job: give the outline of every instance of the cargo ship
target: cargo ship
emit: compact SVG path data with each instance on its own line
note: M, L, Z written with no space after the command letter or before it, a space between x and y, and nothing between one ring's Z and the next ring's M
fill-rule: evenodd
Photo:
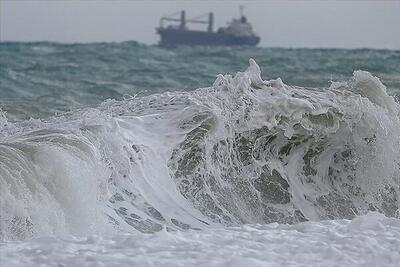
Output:
M160 19L160 25L156 29L156 31L161 37L159 44L163 46L170 46L187 45L192 46L196 45L211 46L255 46L259 43L260 39L253 31L252 26L244 15L243 12L242 6L240 9L240 17L232 19L226 27L221 27L216 31L213 30L214 17L213 12L190 19L186 19L185 10ZM199 24L207 24L207 29L203 31L190 29L188 27L188 23ZM164 25L166 21L169 22L174 22L175 24ZM208 19L203 18L208 15ZM180 18L176 16L180 14Z

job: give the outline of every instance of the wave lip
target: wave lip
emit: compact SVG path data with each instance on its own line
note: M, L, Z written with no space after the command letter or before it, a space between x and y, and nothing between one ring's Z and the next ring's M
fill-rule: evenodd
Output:
M203 229L252 223L296 223L308 220L349 219L372 210L393 217L399 217L400 141L399 105L386 92L386 88L377 78L366 72L356 71L352 80L345 83L333 83L329 89L317 90L285 85L281 79L262 81L260 67L250 58L248 69L235 75L219 75L212 87L199 89L194 92L157 94L118 101L106 101L97 108L85 109L50 118L45 121L35 120L13 123L1 118L0 144L1 238L7 240L21 239L46 235L71 234L75 235L110 234L120 231L158 232L165 228L169 231L195 229Z

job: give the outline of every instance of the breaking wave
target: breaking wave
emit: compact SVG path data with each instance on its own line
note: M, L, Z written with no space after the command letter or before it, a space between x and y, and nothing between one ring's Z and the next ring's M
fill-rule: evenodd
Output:
M258 65L251 58L249 69L234 75L219 75L212 87L184 93L166 93L126 99L122 101L108 100L98 107L67 113L44 120L30 120L11 123L2 114L0 136L0 189L1 193L0 234L2 240L16 240L45 235L72 235L111 234L117 231L136 231L152 233L162 230L197 229L251 223L295 223L308 220L352 218L372 210L393 217L400 217L400 129L399 106L386 92L385 86L368 72L356 71L351 81L335 82L328 88L318 90L285 85L280 79L263 82Z

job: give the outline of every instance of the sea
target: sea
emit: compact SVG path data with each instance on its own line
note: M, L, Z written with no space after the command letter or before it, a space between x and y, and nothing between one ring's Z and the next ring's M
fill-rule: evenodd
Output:
M241 47L162 47L130 41L119 43L66 44L47 42L0 42L0 266L400 266L400 51L368 49L324 49Z

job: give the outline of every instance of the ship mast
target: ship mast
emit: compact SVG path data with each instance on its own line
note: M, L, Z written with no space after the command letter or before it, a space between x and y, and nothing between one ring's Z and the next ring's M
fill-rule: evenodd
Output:
M185 11L183 10L181 11L180 20L180 29L185 29L186 27L186 18Z
M240 5L239 8L240 17L244 17L244 12L243 11L245 7L244 5Z

